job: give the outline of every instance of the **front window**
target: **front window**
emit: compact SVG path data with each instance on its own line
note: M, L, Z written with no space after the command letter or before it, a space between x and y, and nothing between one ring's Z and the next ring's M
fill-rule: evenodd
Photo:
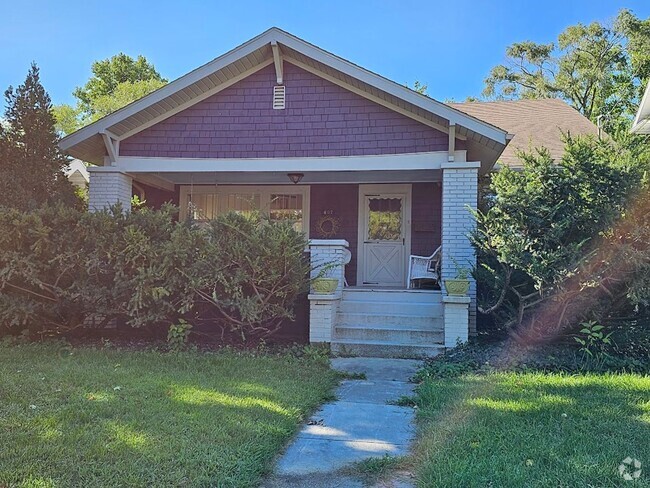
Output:
M271 220L277 221L284 220L290 220L294 222L294 228L297 230L304 230L303 223L303 194L270 194L270 209L269 213Z
M284 220L292 220L295 230L308 231L308 199L309 188L304 186L239 186L204 186L182 187L181 192L182 216L191 215L195 220L204 221L212 219L219 215L232 211L245 214L254 211L259 210L268 214L271 220L277 221Z

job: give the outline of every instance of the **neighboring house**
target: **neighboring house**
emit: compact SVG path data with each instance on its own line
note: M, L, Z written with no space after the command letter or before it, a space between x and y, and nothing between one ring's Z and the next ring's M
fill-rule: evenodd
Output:
M232 210L262 209L277 219L290 212L311 240L310 249L313 264L350 258L346 266L329 272L341 280L335 296L310 295L309 337L312 342L329 342L336 351L372 355L405 356L427 355L466 340L475 320L475 284L471 284L470 297L446 297L438 290L406 289L410 254L429 256L442 245L441 279L454 278L457 266L468 267L476 260L467 235L474 223L469 209L476 207L478 177L490 171L510 141L508 131L411 90L327 52L275 27L143 98L62 139L61 148L74 157L100 165L90 168L89 207L97 210L120 200L128 208L132 193L143 193L150 206L170 201L180 205L182 216L191 211L199 220Z
M631 133L642 134L650 134L650 81L646 87L644 95L639 107L638 111L631 129Z
M520 151L529 151L535 148L544 147L548 149L552 158L557 161L561 159L564 153L563 135L568 133L574 136L581 135L598 135L599 131L598 127L582 114L560 99L541 99L531 100L483 102L449 103L449 105L470 115L504 129L513 135L512 139L499 158L499 163L507 165L513 168L521 168L522 164L517 154Z
M89 181L89 173L86 164L82 161L78 159L72 159L64 172L65 175L68 179L75 187L84 189L87 188Z

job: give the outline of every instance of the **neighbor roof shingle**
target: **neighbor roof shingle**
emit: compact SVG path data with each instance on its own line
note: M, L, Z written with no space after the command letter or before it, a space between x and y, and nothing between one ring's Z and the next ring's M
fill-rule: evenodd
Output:
M499 158L499 162L514 167L521 167L521 163L517 155L518 150L529 150L535 147L543 146L547 148L554 159L559 160L563 154L564 145L562 139L562 134L568 131L571 135L598 134L598 129L596 125L562 100L556 99L540 99L538 100L528 100L481 102L449 103L449 105L474 117L496 126L514 135L511 141Z

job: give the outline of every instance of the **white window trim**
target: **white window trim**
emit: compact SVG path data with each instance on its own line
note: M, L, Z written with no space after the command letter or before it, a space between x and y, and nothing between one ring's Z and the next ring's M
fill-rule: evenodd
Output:
M274 193L302 195L303 207L303 228L306 232L307 239L309 238L310 222L310 187L302 185L193 185L182 185L180 188L180 219L184 221L186 217L190 194L196 195L201 194L219 194L224 192L233 193L260 194L260 210L264 213L268 213L270 206L270 195Z

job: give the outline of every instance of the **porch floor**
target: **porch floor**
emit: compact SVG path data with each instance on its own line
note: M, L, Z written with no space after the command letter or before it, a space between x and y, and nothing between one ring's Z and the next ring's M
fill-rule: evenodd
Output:
M441 294L441 290L427 289L408 288L402 287L375 287L365 285L367 286L346 286L343 290L349 290L357 292L373 292L404 293L412 293L435 294Z

